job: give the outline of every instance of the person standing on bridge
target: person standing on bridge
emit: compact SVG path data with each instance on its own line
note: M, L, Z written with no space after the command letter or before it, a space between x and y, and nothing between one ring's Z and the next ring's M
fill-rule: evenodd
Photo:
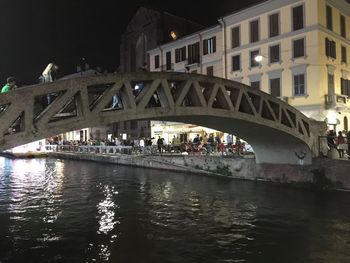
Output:
M16 79L13 77L8 77L7 79L7 83L2 87L1 92L2 93L6 93L10 91L11 90L15 89L17 87L16 84Z

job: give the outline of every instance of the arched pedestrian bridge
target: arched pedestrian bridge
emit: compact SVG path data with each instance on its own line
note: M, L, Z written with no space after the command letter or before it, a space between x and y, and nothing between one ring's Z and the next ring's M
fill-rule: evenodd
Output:
M299 160L297 156L305 156L304 163L309 165L312 161L312 157L318 148L317 143L321 125L314 121L309 119L300 112L284 102L265 93L240 83L224 79L194 74L178 73L155 73L144 72L140 73L107 74L102 76L84 77L25 87L0 95L0 151L19 145L65 132L83 128L104 125L119 121L145 119L174 121L195 124L234 134L247 141L254 147L257 163L284 163L297 164Z

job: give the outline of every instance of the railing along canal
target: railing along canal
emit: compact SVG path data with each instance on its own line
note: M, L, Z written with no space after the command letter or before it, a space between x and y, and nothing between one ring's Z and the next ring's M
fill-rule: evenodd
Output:
M133 152L133 147L131 146L106 146L86 145L88 146L82 145L46 145L45 147L46 151L51 152L66 152L81 153L85 153L106 154L132 154Z
M203 155L236 155L240 156L247 155L254 155L252 148L246 148L244 142L241 146L220 144L220 146L201 145L197 145L182 143L183 144L169 145L163 145L161 153L156 145L146 146L145 147L135 146L124 146L120 145L116 146L90 145L45 145L44 149L48 152L65 152L81 154L87 153L92 154L100 154L115 155L119 154L136 155L154 155L165 154L176 155L180 154Z

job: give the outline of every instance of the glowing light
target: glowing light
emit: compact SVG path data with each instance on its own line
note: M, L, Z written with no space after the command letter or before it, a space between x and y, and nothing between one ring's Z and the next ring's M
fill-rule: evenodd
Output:
M33 142L27 144L18 146L11 149L11 152L14 153L23 153L34 152L45 151L45 146L44 148L45 142L45 140L41 140Z
M336 125L337 123L337 113L334 111L328 111L327 116L327 121L329 125Z
M255 56L254 60L257 62L261 62L263 60L263 56L262 55L259 55Z
M170 34L173 40L176 40L177 38L178 37L176 32L175 31L171 31Z

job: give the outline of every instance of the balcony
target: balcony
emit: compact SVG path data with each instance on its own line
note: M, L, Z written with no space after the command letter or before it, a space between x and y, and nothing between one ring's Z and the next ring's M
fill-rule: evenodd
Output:
M325 96L325 102L326 108L330 108L341 109L346 107L348 101L348 97L347 95L333 94L328 94L326 95Z
M166 65L161 65L161 71L174 71L174 63L169 64L171 65L167 65L165 64Z
M188 61L185 65L185 67L193 68L194 67L199 67L200 65L199 61L195 60L192 60Z

